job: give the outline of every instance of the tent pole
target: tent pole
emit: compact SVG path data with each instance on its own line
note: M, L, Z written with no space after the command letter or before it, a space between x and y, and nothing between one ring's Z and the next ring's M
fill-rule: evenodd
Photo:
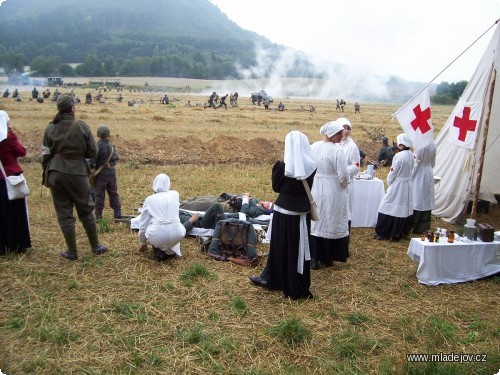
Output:
M477 208L479 197L480 187L482 176L483 167L484 161L484 156L486 148L487 138L488 134L490 117L493 98L495 85L496 75L496 69L493 67L491 75L492 75L489 94L487 112L486 116L484 129L483 134L483 142L479 161L479 165L474 194L472 207L471 212L471 218L476 219L477 215Z

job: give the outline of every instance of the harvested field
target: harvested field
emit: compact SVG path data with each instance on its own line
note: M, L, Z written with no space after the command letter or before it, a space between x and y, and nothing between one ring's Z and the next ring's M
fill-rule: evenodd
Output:
M500 367L500 331L498 325L499 277L467 283L429 287L419 284L415 276L417 265L407 257L408 240L381 243L372 239L373 228L353 228L349 261L312 272L313 301L290 301L277 293L252 286L247 277L259 273L264 264L251 268L213 261L199 251L197 239L187 238L181 242L183 257L161 264L137 253L138 237L125 223L113 223L111 209L105 208L105 219L110 229L99 236L111 251L102 257L91 256L81 224L77 226L80 261L71 263L58 256L64 245L48 189L40 187L40 151L44 128L56 113L55 103L28 101L28 93L22 93L23 102L0 99L0 108L7 111L21 141L29 151L26 157L20 160L33 193L28 198L33 247L27 254L0 256L0 369L8 374L300 374L494 374ZM343 114L336 111L334 101L276 97L270 111L252 105L247 94L240 93L239 107L202 109L206 96L170 93L171 105L160 105L164 93L123 90L123 102L116 101L117 91L106 92L107 104L78 104L77 115L95 130L102 123L111 128L112 140L123 160L116 166L124 214L130 214L151 191L152 178L161 172L167 173L182 197L248 191L265 201L276 198L270 183L271 164L282 158L285 135L292 129L304 132L311 142L320 139L319 126ZM353 137L371 160L376 158L382 134L394 140L401 131L398 124L389 119L401 104L361 103L361 114L354 115L353 103L348 102L344 115L353 122ZM407 362L406 353L449 353L486 354L474 362ZM500 211L496 205L477 218L500 228ZM434 125L439 129L453 108L440 105L433 110ZM461 230L434 217L433 227ZM75 93L83 99L91 89L76 88ZM279 100L286 105L285 113L276 111ZM377 177L385 178L388 170L377 170ZM267 253L268 245L259 245L259 252ZM128 106L127 101L135 101L137 106Z

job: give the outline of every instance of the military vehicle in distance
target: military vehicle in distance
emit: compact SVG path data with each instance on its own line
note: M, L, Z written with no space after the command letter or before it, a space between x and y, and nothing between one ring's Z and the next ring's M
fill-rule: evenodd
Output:
M266 98L271 104L273 101L273 100L272 96L268 95L266 91L264 90L260 90L260 91L251 93L251 98L252 104L256 104L259 100L259 96L261 100L261 102L265 100Z
M58 87L63 85L63 81L62 77L48 77L47 80L47 86L53 86Z

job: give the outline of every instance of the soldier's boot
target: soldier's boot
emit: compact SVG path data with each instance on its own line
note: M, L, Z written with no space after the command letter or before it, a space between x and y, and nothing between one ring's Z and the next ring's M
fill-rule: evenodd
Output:
M120 219L122 218L121 207L117 207L119 208L114 208L114 218L116 219Z
M91 248L92 253L95 254L102 254L108 251L108 249L106 246L99 244L98 234L97 232L97 228L94 221L87 221L83 223L83 226L86 232Z
M103 209L100 209L100 210L96 208L95 211L95 216L96 220L98 220L102 219L102 215Z
M74 261L78 259L77 251L77 247L76 236L75 228L67 228L63 230L63 234L66 244L67 248L68 249L61 252L60 255L66 259Z

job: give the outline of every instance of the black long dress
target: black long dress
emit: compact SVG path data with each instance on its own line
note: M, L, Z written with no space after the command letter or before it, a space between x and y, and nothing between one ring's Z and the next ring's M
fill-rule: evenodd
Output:
M310 262L305 260L302 274L298 273L297 266L299 251L300 227L300 215L292 215L274 211L273 215L269 257L264 271L261 277L267 281L270 289L283 291L284 296L293 299L306 298L312 298L313 296L309 289L311 284L310 271ZM304 213L310 212L310 203L302 182L284 175L285 165L283 161L277 161L273 167L272 174L272 182L273 190L279 194L274 205L289 211ZM315 171L306 180L309 186L312 187ZM308 213L307 222L307 235L310 236L310 216Z

